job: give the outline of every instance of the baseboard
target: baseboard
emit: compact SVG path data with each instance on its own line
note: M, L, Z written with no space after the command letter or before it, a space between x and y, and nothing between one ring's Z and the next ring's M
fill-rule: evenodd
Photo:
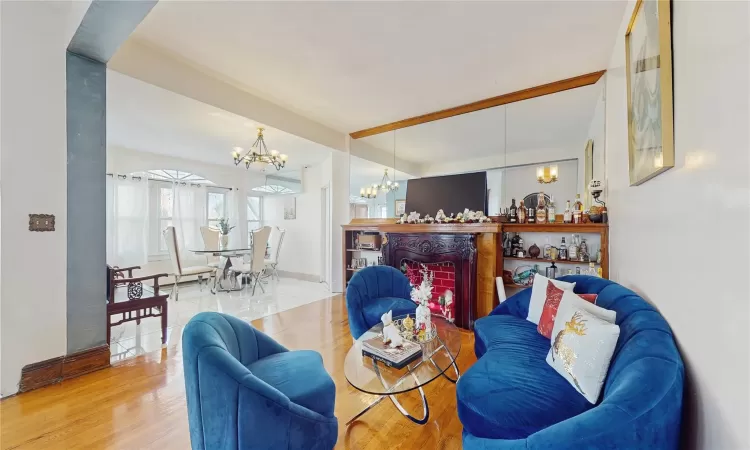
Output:
M25 392L73 378L110 366L110 351L109 346L105 344L68 355L54 358L28 365L22 368L19 392Z
M312 282L320 282L320 277L319 275L294 272L285 271L281 270L277 270L280 277L291 278Z

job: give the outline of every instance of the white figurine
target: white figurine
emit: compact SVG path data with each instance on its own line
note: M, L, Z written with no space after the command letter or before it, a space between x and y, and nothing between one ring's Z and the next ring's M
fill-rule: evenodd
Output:
M444 222L446 219L447 218L442 208L436 213L435 220L438 222Z
M441 305L441 311L443 315L448 321L453 322L454 320L452 314L452 309L451 307L453 303L453 294L451 290L446 290L444 297L444 305Z
M381 316L381 320L384 326L383 329L383 333L384 343L389 345L392 348L398 347L403 345L403 340L398 330L392 321L392 311L389 311Z
M420 214L416 212L411 212L408 216L407 221L412 224L417 223L418 223L420 218Z

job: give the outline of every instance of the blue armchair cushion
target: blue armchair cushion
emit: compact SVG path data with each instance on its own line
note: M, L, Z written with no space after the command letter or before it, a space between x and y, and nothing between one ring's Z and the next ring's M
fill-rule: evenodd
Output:
M457 385L458 413L465 430L478 437L500 439L519 439L590 409L591 405L569 383L547 364L545 359L550 348L550 341L538 333L536 325L524 319L501 315L482 318L475 322L476 347L483 350L483 356L460 379Z
M366 323L374 325L381 322L381 316L390 310L392 310L392 317L408 314L414 316L417 306L415 302L401 298L389 297L382 297L363 306L363 314Z
M358 338L373 326L380 322L382 315L392 309L394 316L401 314L414 313L416 309L416 304L410 300L411 287L408 278L398 270L389 266L371 266L356 272L347 285L346 298L350 332L354 338Z
M292 402L305 407L327 417L334 417L335 384L324 368L322 359L319 353L307 350L301 350L275 354L252 363L246 367L257 377L278 390L289 398Z

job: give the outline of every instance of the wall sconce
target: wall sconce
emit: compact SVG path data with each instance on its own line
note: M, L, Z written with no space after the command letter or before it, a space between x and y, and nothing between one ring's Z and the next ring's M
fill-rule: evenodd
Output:
M549 184L558 181L558 167L555 165L551 166L545 166L537 168L537 182L544 184Z

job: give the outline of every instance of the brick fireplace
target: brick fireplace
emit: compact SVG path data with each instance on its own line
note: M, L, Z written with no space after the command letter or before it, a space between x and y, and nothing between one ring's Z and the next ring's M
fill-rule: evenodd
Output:
M413 286L422 282L421 264L425 264L428 270L434 272L433 295L429 307L433 313L453 318L457 326L468 329L472 328L476 315L476 281L477 261L476 236L471 234L415 233L387 233L383 249L386 264L403 271ZM440 297L445 298L448 289L453 293L453 303L447 309L444 300L442 306Z
M424 265L428 271L434 274L433 284L432 299L428 305L432 313L442 315L449 319L455 318L455 299L452 299L456 292L455 281L455 265L451 262L442 262L438 263L428 263ZM412 287L419 286L423 280L422 271L422 263L407 259L403 259L400 264L400 268L405 274L409 280Z

